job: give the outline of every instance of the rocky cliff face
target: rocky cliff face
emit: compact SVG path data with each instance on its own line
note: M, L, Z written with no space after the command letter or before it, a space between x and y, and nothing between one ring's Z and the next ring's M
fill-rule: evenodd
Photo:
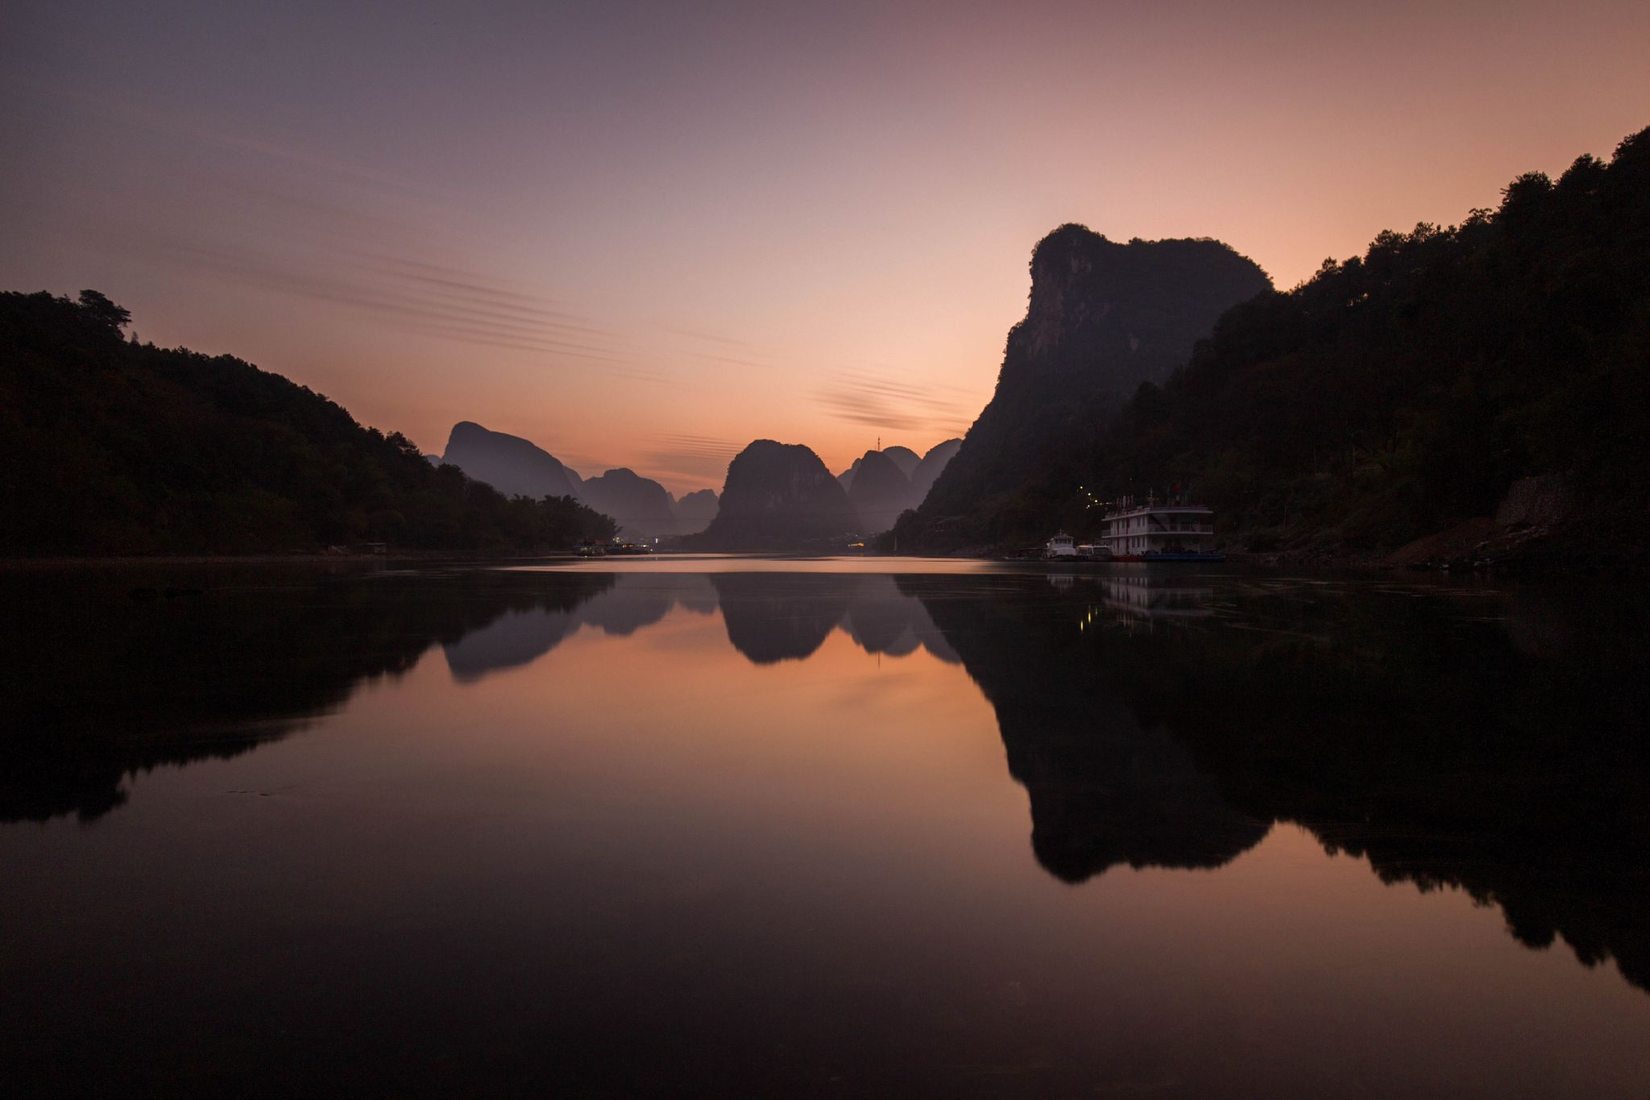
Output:
M814 452L806 446L782 444L771 440L758 440L749 445L731 462L715 520L695 543L708 549L741 550L825 548L841 540L857 526L846 493Z
M675 505L678 532L685 535L698 533L704 531L714 519L718 510L719 498L713 490L705 489L685 494L676 500Z
M585 480L580 487L580 495L589 506L611 517L618 523L621 535L630 538L669 536L679 532L673 498L658 482L638 475L627 467L607 470L601 476Z
M921 511L929 523L944 520L979 533L1015 523L1014 509L1076 488L1061 482L1062 471L1087 452L1097 431L1108 423L1143 382L1160 381L1188 359L1196 341L1208 335L1224 310L1271 287L1261 268L1218 241L1182 240L1113 242L1081 226L1067 224L1038 243L1031 261L1032 289L1026 318L1011 330L995 394L928 495Z
M476 423L465 421L454 424L441 461L461 468L467 476L491 485L507 496L521 495L536 498L547 496L577 496L575 485L569 471L557 459L526 439L489 430Z

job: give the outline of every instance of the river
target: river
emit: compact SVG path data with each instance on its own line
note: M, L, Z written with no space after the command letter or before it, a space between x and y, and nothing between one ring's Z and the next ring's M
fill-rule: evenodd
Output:
M895 559L797 560L686 557L517 567L307 568L198 566L24 571L0 575L6 658L0 781L0 1074L29 1093L358 1091L372 1094L1640 1097L1650 1093L1650 681L1644 592L1601 582L1566 588L1301 575L1201 566L1038 567Z

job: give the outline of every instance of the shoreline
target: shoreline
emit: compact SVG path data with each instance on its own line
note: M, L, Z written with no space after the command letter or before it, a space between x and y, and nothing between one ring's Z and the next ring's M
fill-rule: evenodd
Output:
M0 558L0 572L24 572L34 569L69 569L80 568L260 565L379 565L390 567L406 564L429 564L469 562L510 563L577 559L571 551L533 554L507 554L467 553L456 551L399 551L394 553L306 554L260 553L236 554L133 555L127 554L91 555L57 555L46 557Z

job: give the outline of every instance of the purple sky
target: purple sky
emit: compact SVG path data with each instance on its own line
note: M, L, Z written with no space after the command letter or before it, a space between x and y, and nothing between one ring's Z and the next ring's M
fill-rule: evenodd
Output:
M1056 224L1076 220L1112 237L1215 236L1257 260L1282 288L1306 278L1324 257L1357 254L1380 229L1457 221L1522 170L1562 171L1578 153L1604 154L1650 119L1650 3L1462 4L431 5L14 4L0 16L3 289L102 290L132 310L140 338L239 355L330 395L363 420L439 451L455 419L529 436L586 474L627 464L678 491L719 484L731 453L758 435L811 444L835 470L881 439L921 450L967 426L991 393L1006 331L1024 312L1030 246Z

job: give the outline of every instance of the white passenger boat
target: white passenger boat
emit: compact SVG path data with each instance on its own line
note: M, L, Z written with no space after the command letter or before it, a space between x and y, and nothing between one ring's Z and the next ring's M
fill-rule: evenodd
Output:
M1115 561L1170 562L1220 562L1225 556L1213 548L1213 511L1205 506L1189 503L1176 494L1163 501L1149 495L1143 502L1127 496L1103 517L1104 535L1100 541Z

